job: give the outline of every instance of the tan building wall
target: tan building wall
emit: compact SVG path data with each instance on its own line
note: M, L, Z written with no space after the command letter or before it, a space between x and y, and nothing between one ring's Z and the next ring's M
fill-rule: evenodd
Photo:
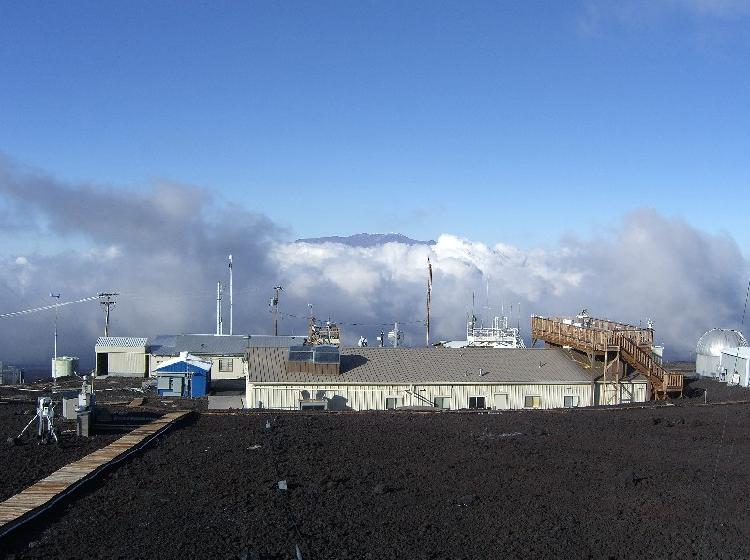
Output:
M260 405L264 408L294 410L299 409L301 399L326 399L330 410L385 410L387 398L398 398L398 406L430 406L437 397L447 397L449 409L468 409L470 397L484 397L486 409L526 409L526 397L539 397L536 408L563 408L566 404L565 396L570 397L568 405L577 402L577 406L590 406L592 384L491 384L413 385L281 384L258 384L248 383L246 399L249 407L256 408Z
M127 347L95 346L96 360L97 365L96 370L98 374L127 376L128 377L142 377L146 375L148 370L147 368L148 358L145 347ZM106 359L106 371L100 371L104 364L102 356Z

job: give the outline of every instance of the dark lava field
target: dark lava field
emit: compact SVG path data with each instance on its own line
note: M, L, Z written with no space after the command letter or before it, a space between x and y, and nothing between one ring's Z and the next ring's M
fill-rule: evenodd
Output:
M36 415L36 402L0 402L0 501L3 501L67 464L79 459L122 436L113 434L97 435L90 438L77 438L75 434L75 421L60 423L60 416L55 424L60 431L58 444L40 445L36 437L38 423L34 421L22 438L14 445L7 440L16 438L23 428ZM3 545L0 541L0 551Z
M140 454L114 468L77 495L0 542L3 555L9 558L196 558L295 559L297 546L302 559L636 558L750 558L750 510L748 502L750 444L748 404L704 405L691 404L625 409L588 409L494 413L416 413L198 414L166 434Z

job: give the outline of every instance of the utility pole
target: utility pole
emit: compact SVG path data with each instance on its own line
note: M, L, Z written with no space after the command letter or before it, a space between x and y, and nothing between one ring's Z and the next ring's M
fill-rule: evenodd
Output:
M271 300L270 305L272 309L274 320L274 335L278 337L278 314L279 296L281 291L283 291L283 286L276 286L272 289L274 289L275 295Z
M119 293L98 293L97 295L100 300L100 304L104 305L105 315L105 323L104 336L107 337L109 336L109 332L110 312L111 307L115 306L116 302L113 298L119 295Z
M232 335L233 333L233 265L232 254L229 254L229 303L230 317L229 334Z
M56 379L57 353L58 329L58 308L61 294L55 294L51 292L49 297L56 298L55 309L54 337L54 364L52 368L52 375L53 379Z

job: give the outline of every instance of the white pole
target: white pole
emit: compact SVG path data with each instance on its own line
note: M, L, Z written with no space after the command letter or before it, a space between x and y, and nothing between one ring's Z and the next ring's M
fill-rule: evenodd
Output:
M230 315L230 319L229 334L232 335L233 333L233 265L232 256L230 253L229 258L229 299Z
M217 282L217 297L216 320L216 335L220 335L223 334L222 314L221 303L222 298L221 291L221 282Z
M55 317L54 340L54 355L55 361L57 358L57 351L58 329L58 306L56 303L55 308Z
M50 293L50 297L56 298L55 309L54 337L54 364L52 368L52 377L56 378L57 352L58 330L58 311L59 301L62 294L56 294Z

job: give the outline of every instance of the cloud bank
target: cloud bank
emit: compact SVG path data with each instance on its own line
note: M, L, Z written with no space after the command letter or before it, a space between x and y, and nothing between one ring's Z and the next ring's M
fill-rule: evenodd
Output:
M353 344L361 334L373 341L383 325L399 320L410 344L424 344L426 261L429 256L434 268L432 339L462 339L473 293L477 312L488 317L504 306L528 337L528 315L573 314L586 306L592 314L637 324L649 318L655 320L657 341L664 342L671 357L689 357L699 336L711 326L738 328L750 266L731 237L705 233L680 220L646 209L625 215L620 223L587 239L570 236L549 247L527 250L501 243L490 245L444 233L431 245L392 242L366 247L324 241L291 242L290 233L267 217L222 200L205 188L165 183L132 191L97 185L72 185L4 160L0 162L0 206L11 224L39 237L70 241L70 247L55 254L17 254L12 249L13 229L0 230L6 240L0 252L0 313L50 304L49 291L60 292L63 300L73 300L108 290L122 293L112 315L111 332L115 335L151 336L179 332L214 332L216 281L227 279L227 254L233 253L235 264L234 333L270 333L273 322L267 305L274 285L283 284L281 332L305 333L308 304L313 304L316 316L342 322L346 343ZM10 363L45 363L52 354L54 313L43 312L0 321L0 360ZM87 366L93 362L93 343L103 330L103 313L96 302L69 306L60 310L60 354L78 355ZM228 327L228 311L225 307L225 333Z
M640 28L657 26L665 22L684 20L689 21L696 26L741 22L750 16L750 3L746 0L631 0L624 2L617 0L589 0L583 4L583 9L578 21L580 29L587 33L599 33L611 25Z

